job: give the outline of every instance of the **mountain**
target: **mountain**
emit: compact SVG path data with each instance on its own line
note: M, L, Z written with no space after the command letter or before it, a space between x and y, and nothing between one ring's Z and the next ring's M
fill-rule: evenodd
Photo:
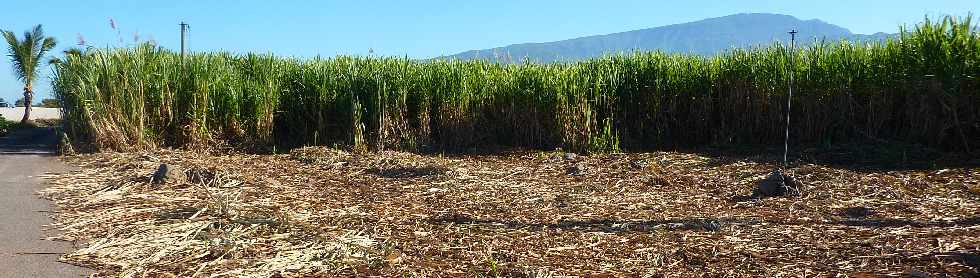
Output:
M831 40L847 39L854 41L881 40L892 35L883 33L869 35L855 34L845 28L815 19L804 21L788 15L757 13L751 14L738 14L686 23L603 35L596 35L552 42L517 44L489 49L468 51L438 58L485 59L500 61L520 61L524 57L537 62L570 61L585 59L610 53L629 52L635 50L649 51L660 50L670 53L684 53L706 55L712 55L733 47L746 47L771 44L776 40L789 42L787 31L794 29L798 30L798 42L810 42L821 38Z

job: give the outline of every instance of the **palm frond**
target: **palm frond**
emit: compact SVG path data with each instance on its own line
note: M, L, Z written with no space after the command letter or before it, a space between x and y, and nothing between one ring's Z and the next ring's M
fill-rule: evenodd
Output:
M23 71L23 62L21 52L21 43L13 32L4 30L3 35L8 45L9 54L7 55L11 58L12 68L18 78L22 81L26 81L26 76Z
M3 31L3 35L8 45L10 59L15 73L22 82L29 84L35 80L37 70L45 54L56 46L56 39L49 37L45 37L42 26L37 24L32 30L26 31L22 40L18 39L14 33L10 31Z

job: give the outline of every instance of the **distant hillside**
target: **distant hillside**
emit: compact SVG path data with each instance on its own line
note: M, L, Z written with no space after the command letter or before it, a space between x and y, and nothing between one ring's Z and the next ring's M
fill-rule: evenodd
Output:
M881 40L891 35L883 33L869 35L855 34L845 28L815 19L805 21L787 15L755 13L757 14L739 14L685 23L604 35L597 35L552 42L518 44L489 49L468 51L439 58L455 57L462 59L485 59L503 61L520 61L524 56L536 62L569 61L579 60L610 53L627 52L635 50L661 50L672 53L687 53L711 55L733 47L744 47L763 44L769 44L777 40L788 41L790 36L786 33L791 29L799 30L798 40L805 42L809 42L816 38L860 40Z

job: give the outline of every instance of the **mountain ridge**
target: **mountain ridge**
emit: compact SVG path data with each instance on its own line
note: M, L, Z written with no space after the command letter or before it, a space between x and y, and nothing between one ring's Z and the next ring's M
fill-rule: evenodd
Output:
M713 55L735 47L748 47L769 44L777 41L788 42L790 37L785 33L792 29L800 31L798 41L805 43L816 39L864 41L881 40L894 35L882 32L868 35L852 33L849 29L817 19L801 20L793 16L769 13L742 13L711 18L696 21L606 34L592 35L555 41L521 43L486 49L466 51L450 55L436 57L435 59L457 58L465 60L480 59L509 62L518 61L525 57L536 62L573 61L586 59L612 53L659 50L670 53L682 53L704 55Z

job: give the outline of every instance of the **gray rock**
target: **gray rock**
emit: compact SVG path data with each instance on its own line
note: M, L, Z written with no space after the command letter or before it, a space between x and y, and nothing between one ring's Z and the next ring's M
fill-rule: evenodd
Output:
M799 194L798 185L796 181L791 176L783 174L780 170L776 169L767 178L759 182L753 193L753 196L758 197L772 197L791 196L795 196Z
M153 173L151 181L154 183L165 183L168 178L172 175L169 165L164 163L159 166L158 166L157 170Z
M578 156L577 154L569 152L565 153L564 152L563 158L566 160L575 160Z

